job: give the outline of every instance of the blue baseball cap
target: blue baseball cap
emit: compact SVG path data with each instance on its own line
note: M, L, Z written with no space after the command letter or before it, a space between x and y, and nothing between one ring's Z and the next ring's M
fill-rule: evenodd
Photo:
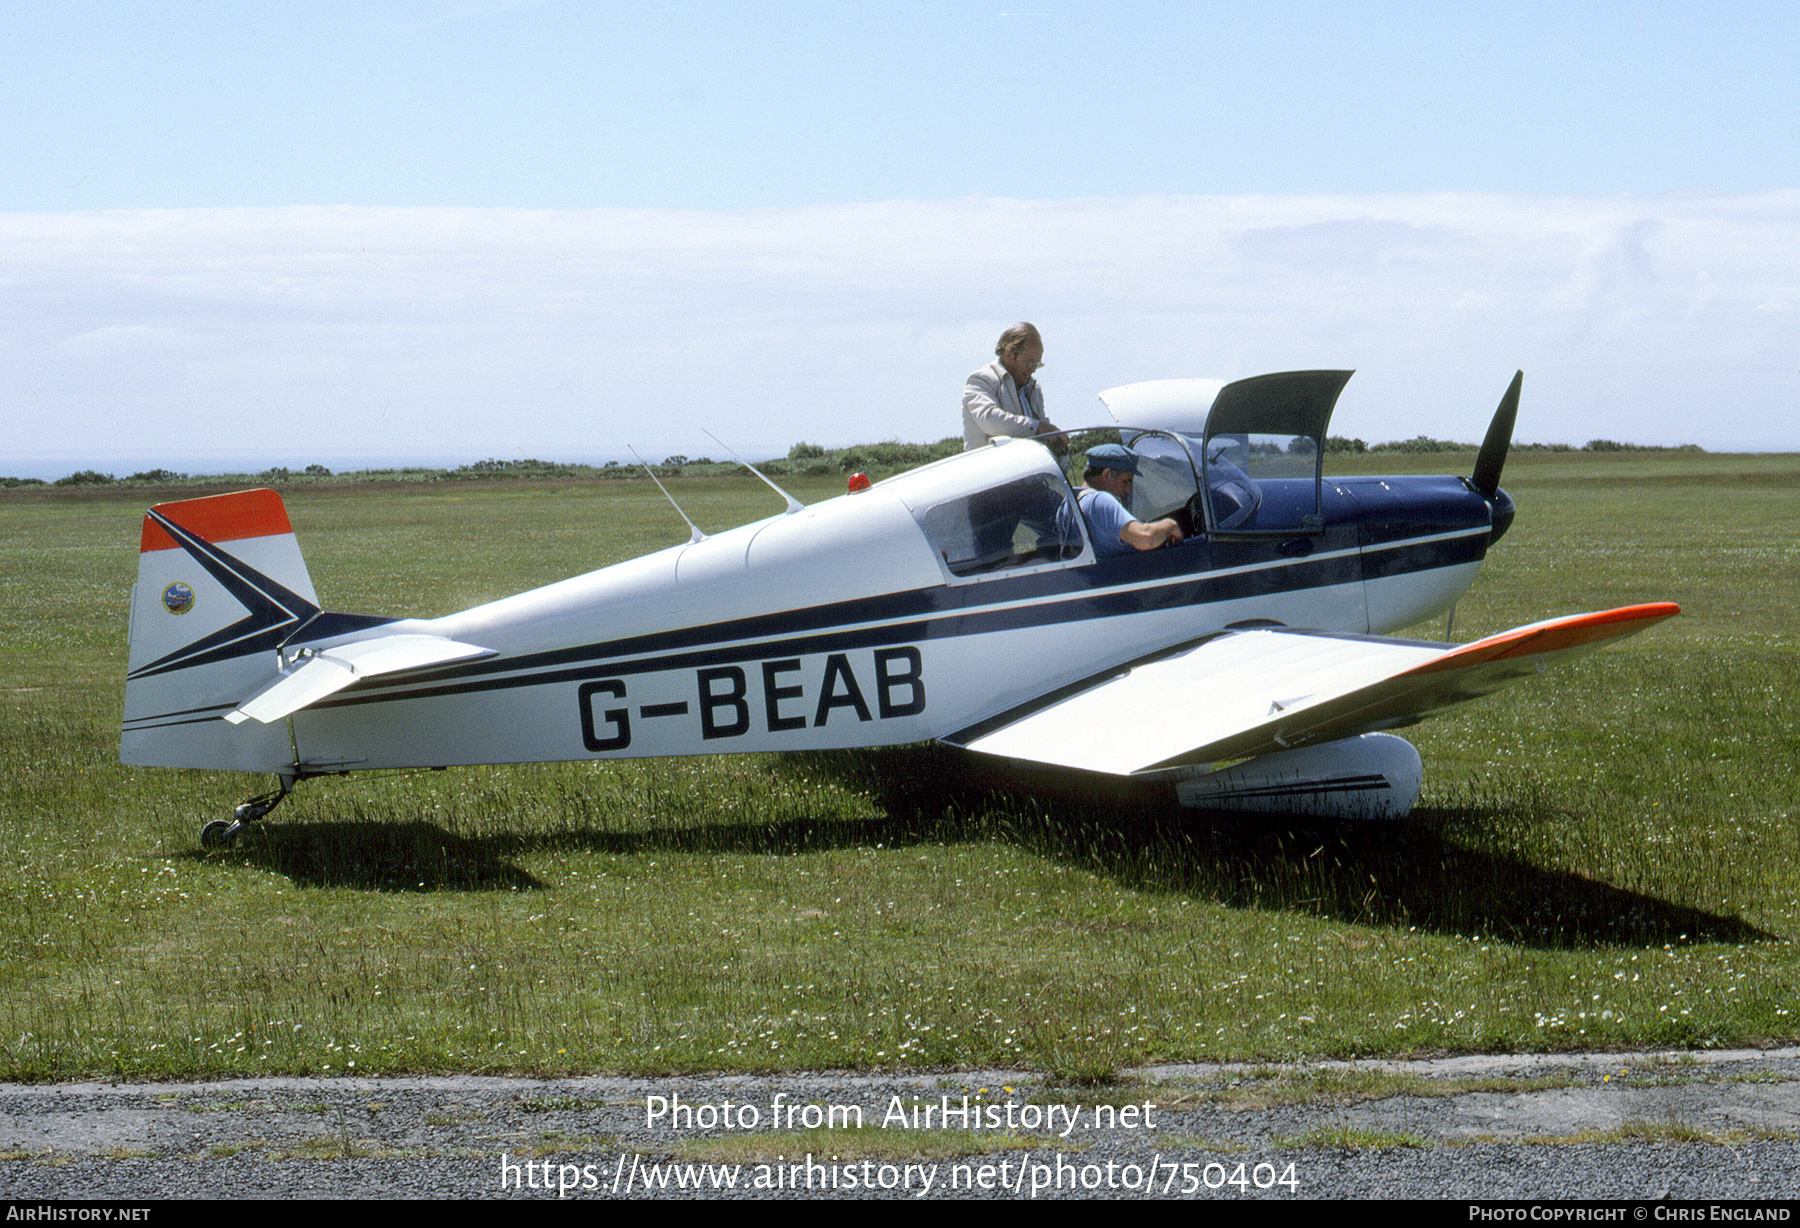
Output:
M1086 454L1086 467L1090 469L1110 469L1135 476L1139 475L1138 458L1127 448L1118 444L1105 444L1089 449Z

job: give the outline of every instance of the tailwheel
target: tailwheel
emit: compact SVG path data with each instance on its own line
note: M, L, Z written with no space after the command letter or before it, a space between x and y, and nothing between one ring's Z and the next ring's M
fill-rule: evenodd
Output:
M202 847L208 849L226 848L235 845L240 837L275 808L292 790L296 777L281 776L279 789L249 799L235 807L232 821L216 820L204 824L200 837Z

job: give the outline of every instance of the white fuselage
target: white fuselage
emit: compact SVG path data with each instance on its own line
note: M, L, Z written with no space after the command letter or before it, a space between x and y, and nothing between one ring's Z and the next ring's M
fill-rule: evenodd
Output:
M217 546L163 522L182 544L148 526L139 584L122 756L129 763L270 771L292 776L344 770L892 745L948 736L1154 653L1244 624L1380 634L1444 611L1472 583L1487 542L1486 505L1444 480L1417 501L1452 508L1409 537L1392 488L1327 483L1327 524L1306 534L1201 534L1168 549L1100 559L1082 530L1053 527L1052 511L1074 503L1068 483L1044 447L1021 441L955 457L836 499L438 619L402 621L320 614L279 502L242 531L270 534ZM266 724L233 710L297 670L310 654L381 638L413 648L436 637L482 656L359 679ZM186 643L208 616L239 648ZM1358 509L1384 499L1382 528ZM278 610L260 594L293 591ZM195 613L172 613L184 593Z
M872 489L439 619L391 625L388 632L418 631L497 650L493 659L360 686L292 717L297 758L312 770L836 748L896 744L944 736L1133 659L1249 621L1349 632L1386 632L1447 609L1473 581L1480 559L1364 578L1357 544L1299 559L1269 558L1192 571L1204 543L1121 559L1096 560L1089 545L1077 557L964 578L952 574L917 523L936 491L910 474Z

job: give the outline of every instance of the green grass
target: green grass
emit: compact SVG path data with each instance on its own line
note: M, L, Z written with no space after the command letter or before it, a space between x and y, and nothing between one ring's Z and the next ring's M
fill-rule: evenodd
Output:
M1565 1135L1527 1136L1517 1141L1525 1144L1546 1146L1636 1144L1691 1144L1724 1147L1738 1147L1755 1140L1792 1138L1792 1134L1762 1130L1738 1129L1713 1130L1671 1116L1660 1120L1627 1120L1617 1127L1606 1130L1592 1129Z
M1091 792L998 790L965 759L931 747L863 754L548 765L309 781L281 808L263 841L203 855L196 832L267 781L228 774L129 769L116 762L126 618L142 499L110 489L0 492L0 828L14 868L0 879L0 1079L462 1070L534 1072L1027 1067L1090 1086L1139 1063L1495 1050L1731 1045L1796 1041L1800 726L1800 625L1791 598L1800 567L1800 457L1528 454L1507 467L1520 518L1456 614L1458 640L1556 614L1661 598L1681 601L1684 615L1616 647L1407 732L1426 758L1426 794L1404 825L1223 824ZM327 606L369 613L433 615L685 540L687 531L648 481L297 489L288 507ZM779 511L776 498L749 476L677 480L676 497L708 531ZM1468 466L1390 456L1357 460L1367 472ZM840 491L836 478L792 481L804 500Z
M1297 1136L1276 1138L1272 1143L1275 1148L1282 1151L1301 1149L1364 1150L1423 1149L1431 1145L1418 1133L1375 1131L1349 1126L1331 1127L1315 1127Z

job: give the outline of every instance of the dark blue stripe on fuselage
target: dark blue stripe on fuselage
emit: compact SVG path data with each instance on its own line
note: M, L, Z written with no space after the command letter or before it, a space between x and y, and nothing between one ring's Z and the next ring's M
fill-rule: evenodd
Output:
M1375 580L1416 573L1471 562L1479 563L1485 556L1488 539L1487 533L1482 531L1458 537L1426 542L1400 543L1384 547L1366 547L1362 555L1362 571L1364 580Z
M499 657L367 680L313 706L327 707L566 682L1001 632L1249 599L1404 575L1482 560L1489 542L1489 508L1461 478L1342 478L1325 484L1325 530L1311 534L1219 533L1169 549L1106 558L1084 566L906 591L510 657ZM249 604L269 607L215 637L242 636L230 645L192 644L140 672L182 667L227 655L269 650L286 634L288 646L317 642L394 619L322 612L218 548L173 529L189 553L205 561L224 584L243 590ZM161 721L191 713L169 713L137 720ZM593 611L596 623L606 617L603 604Z
M503 657L394 678L369 680L313 706L321 708L704 667L766 658L835 652L1116 617L1358 582L1362 567L1356 553L1217 574L1209 542L1201 541L1174 548L1102 560L1088 566L955 587L940 586L510 658ZM1163 582L1132 588L1161 577Z
M207 704L197 708L178 710L146 717L128 718L123 721L122 727L125 732L134 732L171 725L201 723L219 719L237 707L235 703Z

